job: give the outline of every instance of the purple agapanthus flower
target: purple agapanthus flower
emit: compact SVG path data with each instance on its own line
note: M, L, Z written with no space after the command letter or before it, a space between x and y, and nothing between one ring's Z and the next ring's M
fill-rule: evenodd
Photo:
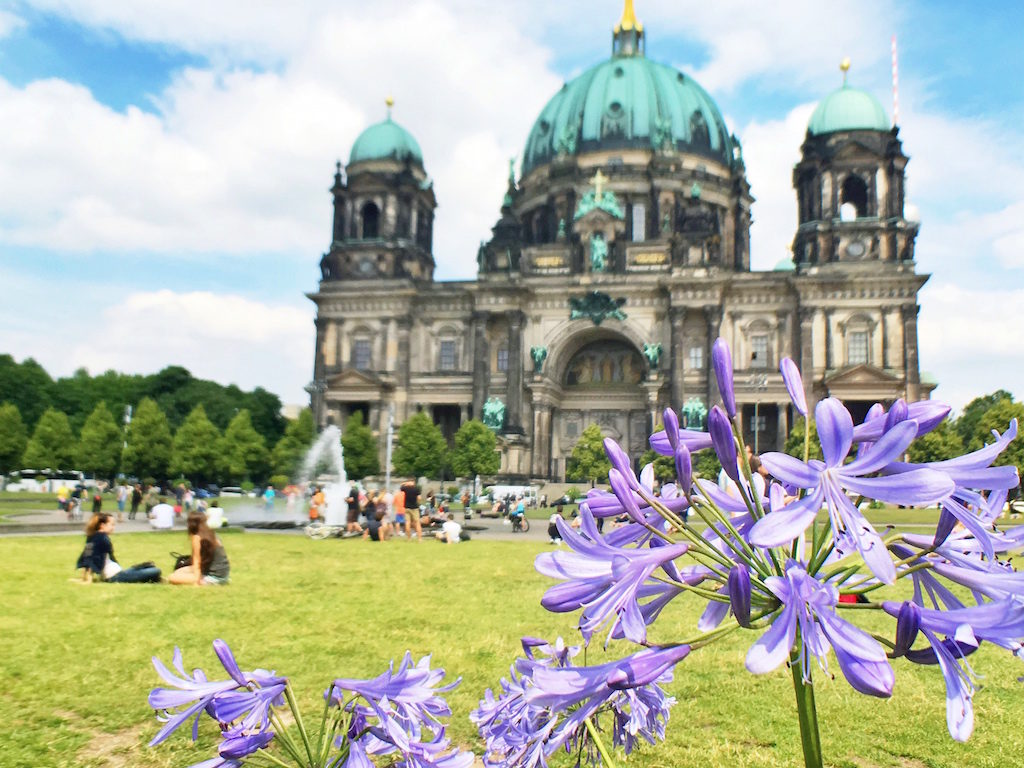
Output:
M733 364L731 350L724 338L719 337L715 342L712 349L712 365L725 411L730 419L736 416L736 406L733 376Z
M848 410L836 398L827 398L817 404L815 414L824 460L805 463L784 453L766 453L760 458L770 473L783 482L809 491L807 496L759 520L749 532L750 542L758 546L770 547L783 545L800 536L813 520L823 504L828 506L836 548L840 553L859 552L875 576L887 583L895 582L895 567L879 535L846 494L847 491L894 504L923 505L935 503L951 494L955 486L947 475L934 469L916 469L901 474L881 477L872 476L901 457L918 432L918 424L912 420L902 421L883 434L867 456L845 463L853 442L853 421Z
M678 417L672 409L666 409L663 414L663 429L651 435L649 441L651 448L661 455L674 456L679 446L685 446L691 453L711 447L711 438L708 432L680 428Z
M638 591L654 572L686 552L688 547L685 543L662 546L624 548L611 545L601 536L591 513L583 508L580 514L581 527L578 531L561 521L557 522L562 538L572 551L544 552L536 558L536 569L544 575L567 580L547 590L542 600L543 607L555 612L569 612L584 608L579 625L586 641L608 621L613 631L621 624L623 634L635 642L646 642L646 623L638 602Z
M827 669L826 655L831 645L843 674L854 689L865 694L881 697L891 696L894 680L894 674L882 646L863 631L839 617L834 610L838 600L838 590L831 584L823 582L808 574L802 564L791 561L786 564L785 577L773 576L765 579L765 585L783 605L769 628L749 649L746 659L747 669L754 673L765 673L775 669L788 659L799 631L800 643L800 662L805 682L811 680L810 657L815 657L823 668Z
M496 697L489 689L470 717L487 743L484 765L506 768L534 768L546 766L548 758L561 748L575 752L587 739L583 726L586 719L608 710L613 718L613 745L622 747L628 754L639 740L651 742L663 736L669 708L675 702L657 684L671 679L670 668L689 653L686 647L654 648L599 667L574 667L571 658L579 651L579 647L568 647L568 651L556 655L550 646L529 646L524 642L528 657L516 660L509 678L501 680L501 694ZM566 649L560 638L553 648Z
M343 702L345 691L357 694L377 709L395 707L395 714L404 721L428 721L435 722L440 718L451 714L448 703L438 694L452 690L462 682L460 678L445 686L439 685L445 676L445 670L438 668L430 669L430 656L425 656L413 666L411 653L406 652L396 672L392 661L387 671L376 677L367 680L346 678L340 678L333 681L330 695L337 704Z
M181 651L176 646L173 657L173 665L178 675L173 674L156 656L152 659L156 672L174 688L155 688L149 695L149 705L159 713L158 718L166 723L150 743L150 747L161 743L176 729L193 716L192 739L198 739L198 719L204 710L215 718L218 702L239 689L260 688L283 690L286 679L262 670L246 673L241 672L227 644L218 639L213 644L217 655L231 679L223 681L209 681L202 670L196 669L190 676L184 669Z

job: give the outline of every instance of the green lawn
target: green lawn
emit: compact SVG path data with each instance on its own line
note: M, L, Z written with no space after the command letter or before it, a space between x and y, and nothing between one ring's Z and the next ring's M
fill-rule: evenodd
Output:
M226 588L175 588L159 585L80 585L68 581L82 542L77 536L0 539L0 581L3 585L0 631L6 651L0 658L0 766L139 766L187 766L213 755L214 729L207 723L195 748L181 732L156 749L144 746L159 728L146 704L147 693L158 681L149 660L153 653L169 662L175 644L182 646L187 667L216 668L210 642L220 636L232 645L243 668L265 667L290 675L309 712L318 711L319 697L333 676L373 676L409 648L415 656L432 652L435 664L464 679L451 698L454 714L450 731L458 744L480 748L467 716L483 691L507 673L522 634L575 639L575 616L547 614L538 602L549 581L535 573L531 562L542 545L529 542L473 542L455 547L399 541L376 545L356 540L311 541L299 536L238 533L224 536L233 567L233 584ZM857 694L842 680L819 674L818 699L825 756L833 766L999 766L1016 765L1024 751L1024 690L1016 679L1024 670L1005 653L986 647L970 658L986 684L975 697L977 726L968 745L955 744L946 732L944 688L939 670L896 663L896 695L886 702ZM715 646L697 651L680 665L670 691L679 699L668 728L668 743L632 756L628 764L648 768L695 766L790 766L802 764L789 672L754 677L743 669L743 657L755 634L744 631ZM185 549L184 533L115 535L115 547L122 563L153 559L166 567L169 551ZM655 642L691 634L702 606L690 598L675 601L656 626ZM596 640L589 657L595 663L626 652L626 645L613 645L607 654ZM893 625L872 614L890 633Z

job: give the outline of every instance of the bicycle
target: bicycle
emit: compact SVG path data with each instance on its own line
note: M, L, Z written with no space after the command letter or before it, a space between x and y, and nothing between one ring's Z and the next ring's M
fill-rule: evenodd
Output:
M511 522L511 529L513 533L524 532L528 532L530 528L529 520L523 515L517 515L515 514L510 516Z

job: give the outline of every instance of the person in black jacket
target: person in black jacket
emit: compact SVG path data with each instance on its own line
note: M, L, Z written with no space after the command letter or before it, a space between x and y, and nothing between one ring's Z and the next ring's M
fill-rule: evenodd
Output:
M161 582L161 570L155 566L122 568L115 558L110 535L114 529L115 523L113 516L104 512L92 516L86 527L87 541L75 567L83 570L83 581L91 582L94 578L114 583Z

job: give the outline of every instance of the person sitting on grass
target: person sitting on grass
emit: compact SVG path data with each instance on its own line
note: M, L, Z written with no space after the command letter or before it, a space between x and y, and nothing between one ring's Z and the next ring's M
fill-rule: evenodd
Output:
M451 544L458 543L462 538L462 526L454 520L454 515L449 513L440 531L435 532L435 537L439 540Z
M76 568L82 569L82 582L91 582L95 579L115 583L130 583L161 582L161 570L152 564L122 568L115 558L110 535L113 531L115 524L113 516L104 512L92 516L86 527L86 544L77 562Z
M363 540L368 539L372 541L386 541L391 537L392 531L391 523L387 519L386 515L383 509L378 509L368 521L366 527L363 532Z
M191 513L188 518L187 524L190 541L191 564L175 570L169 577L169 583L179 585L226 585L230 580L230 565L222 543L207 525L206 516L200 513Z
M563 504L558 504L555 512L549 517L548 534L551 544L562 544L562 539L561 534L556 523L559 519L563 519Z

